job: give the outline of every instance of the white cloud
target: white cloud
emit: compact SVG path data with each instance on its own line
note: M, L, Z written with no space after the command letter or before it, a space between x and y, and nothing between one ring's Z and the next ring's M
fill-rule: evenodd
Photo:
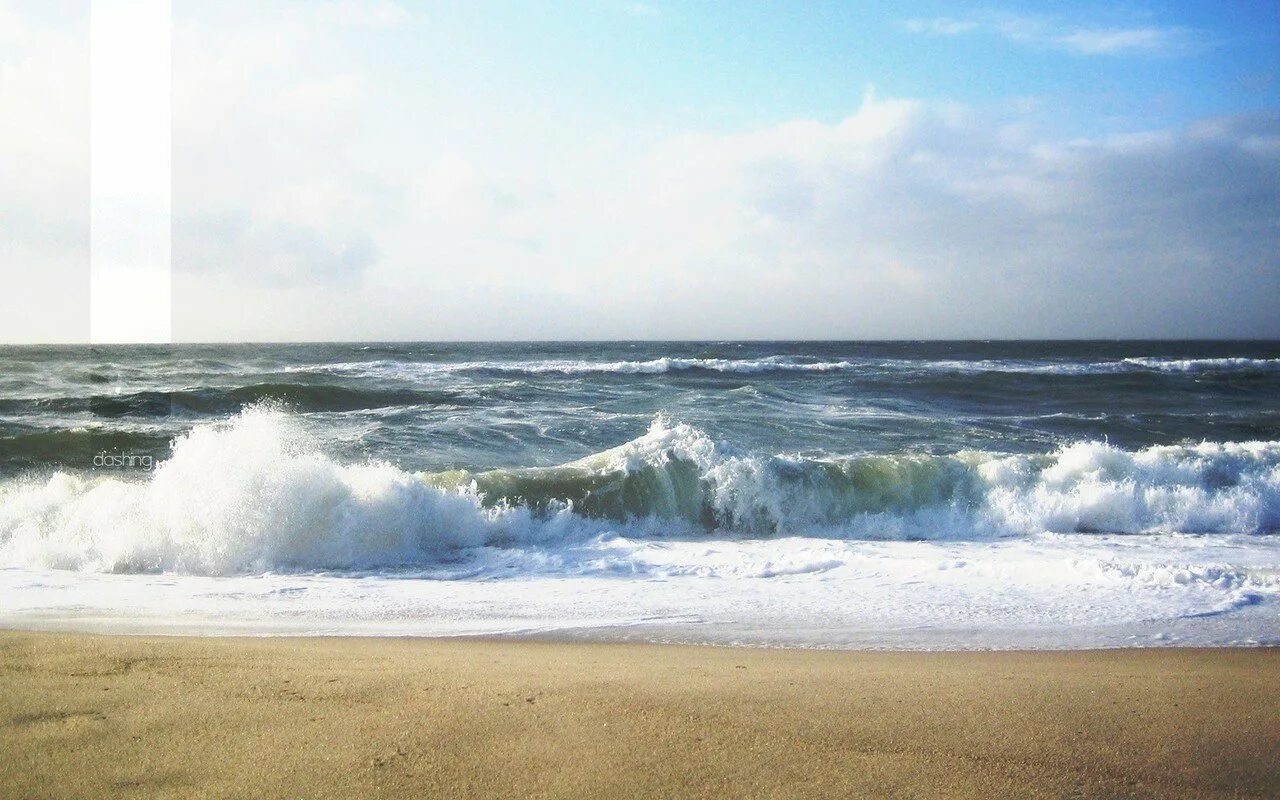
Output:
M948 17L909 19L904 24L905 29L916 34L949 37L981 32L991 33L1011 41L1039 47L1062 50L1080 55L1181 55L1193 52L1203 44L1193 30L1178 26L1096 27L1073 25L1049 18L1003 14L960 20Z
M675 135L648 147L624 140L612 149L571 142L569 153L494 151L492 143L455 141L445 147L407 146L371 158L367 143L387 141L384 131L334 122L368 117L367 96L330 95L314 110L275 102L269 72L253 71L260 97L237 95L245 108L224 107L208 89L223 123L185 163L189 221L178 249L200 257L186 266L186 338L443 338L1117 336L1275 335L1280 168L1274 157L1280 122L1274 115L1222 120L1139 136L1062 142L1036 137L1018 119L992 120L959 105L868 97L849 117L832 124L800 120L736 135ZM287 69L314 83L326 84L324 71ZM178 130L207 126L187 119Z
M1280 117L1274 113L1216 120L1134 136L1063 141L1038 133L1018 114L997 119L955 104L868 97L844 119L831 123L803 119L733 134L585 134L574 122L503 126L474 116L468 92L429 70L391 86L337 24L300 12L238 16L229 3L177 18L174 75L174 334L181 339L759 337L1280 336L1273 300L1280 292ZM73 36L3 56L0 101L19 123L0 126L0 153L13 189L0 196L0 228L6 268L26 268L40 248L75 248L87 222L85 97L72 78L77 39Z
M376 250L365 227L387 209L383 183L399 176L378 174L363 166L352 148L373 146L361 134L377 134L364 120L369 90L360 72L336 62L333 41L351 24L381 24L402 19L392 3L332 2L311 13L294 6L267 20L254 19L254 24L187 16L175 19L174 110L174 260L177 271L254 280L273 285L330 279L348 279L376 261Z
M971 20L958 20L947 17L939 17L928 19L922 18L910 19L905 22L906 29L913 33L941 36L954 36L973 31L979 27L979 23Z
M314 21L333 26L359 26L379 28L395 27L411 19L411 13L400 4L386 0L329 0L329 2L317 3L307 10L307 15Z
M656 4L645 2L627 2L623 7L626 13L632 16L638 17L653 18L663 16L662 11Z
M25 20L9 4L0 4L0 44L11 46L25 42L30 34L29 28Z
M1122 29L1080 29L1056 36L1054 41L1072 52L1088 55L1112 55L1132 53L1172 53L1186 51L1192 44L1191 35L1184 28L1163 28L1145 27Z

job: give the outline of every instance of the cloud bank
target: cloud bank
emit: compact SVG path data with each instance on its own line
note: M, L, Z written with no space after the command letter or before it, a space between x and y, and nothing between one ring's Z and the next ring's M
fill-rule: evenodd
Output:
M447 74L401 69L385 38L424 22L393 3L211 5L176 19L174 76L174 332L180 340L610 338L1280 337L1280 113L1270 110L1123 136L1063 140L1018 115L932 100L867 96L835 120L797 119L737 132L639 131L584 127L582 119L529 118L523 126L492 118ZM8 49L0 59L0 102L10 123L1 127L0 247L15 290L0 300L8 338L75 339L87 329L87 250L87 60L82 29L9 14ZM1077 49L1130 47L1137 34L1088 45L1085 29L1039 28L1040 37L1074 36ZM918 33L965 36L990 23L930 19ZM38 325L27 322L31 308L51 310Z
M641 143L623 138L610 146L566 132L568 151L457 143L379 148L387 139L359 75L314 68L272 70L273 49L251 71L255 80L203 83L176 129L189 150L179 158L175 252L179 254L178 329L183 338L669 338L1167 337L1280 335L1273 299L1280 294L1280 115L1269 113L1203 121L1187 127L1118 137L1061 141L1038 133L1024 122L948 103L866 97L839 122L797 120L745 133L672 135Z

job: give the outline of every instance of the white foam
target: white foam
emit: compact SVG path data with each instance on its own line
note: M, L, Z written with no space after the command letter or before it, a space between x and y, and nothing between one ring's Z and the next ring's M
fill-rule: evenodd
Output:
M61 568L114 572L173 571L212 575L294 568L365 567L422 562L447 549L477 545L504 538L535 540L537 531L554 534L555 519L533 523L526 509L483 508L473 493L440 491L389 465L374 463L342 465L321 454L291 416L259 407L240 414L230 424L200 425L176 442L172 455L143 482L56 474L44 481L8 484L0 492L0 557L6 563L33 563Z
M1269 371L1280 370L1280 358L1253 358L1235 357L1188 359L1154 358L1125 358L1124 363L1160 371L1171 372L1232 371L1232 370Z
M161 632L428 635L559 633L603 638L828 647L969 648L1280 644L1280 551L1275 537L1100 536L1073 534L987 542L871 542L806 538L700 541L643 540L609 535L558 550L489 547L471 551L459 562L420 573L397 572L365 575L279 574L218 578L164 575L114 575L0 568L0 624Z

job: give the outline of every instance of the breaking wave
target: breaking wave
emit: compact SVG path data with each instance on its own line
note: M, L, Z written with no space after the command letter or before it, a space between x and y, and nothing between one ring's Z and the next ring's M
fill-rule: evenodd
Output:
M171 571L210 575L288 570L359 569L440 564L464 548L555 547L611 533L633 537L748 537L799 536L834 539L982 539L1054 532L1267 534L1280 529L1280 442L1210 443L1125 450L1100 442L1080 442L1043 455L1007 455L970 451L944 456L911 454L812 458L742 453L695 428L658 417L645 435L617 447L558 467L469 472L410 473L381 462L341 463L326 454L294 415L257 405L224 422L200 425L174 441L171 457L134 480L62 472L0 484L0 564L115 572Z

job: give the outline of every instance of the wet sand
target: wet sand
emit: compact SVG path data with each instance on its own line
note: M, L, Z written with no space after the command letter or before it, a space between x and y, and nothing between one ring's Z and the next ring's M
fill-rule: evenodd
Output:
M0 797L908 797L1189 798L1280 797L1280 650L1257 649L946 653L873 653L487 640L110 637L74 634L2 632L0 638Z

